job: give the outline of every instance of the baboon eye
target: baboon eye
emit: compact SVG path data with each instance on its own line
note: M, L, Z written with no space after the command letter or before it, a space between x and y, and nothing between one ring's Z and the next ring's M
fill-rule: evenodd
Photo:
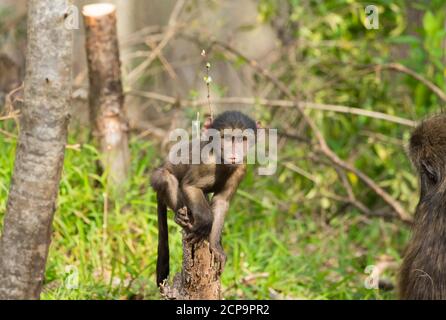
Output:
M425 163L421 163L421 167L423 172L424 173L431 183L435 184L438 182L438 178L434 168L429 165Z

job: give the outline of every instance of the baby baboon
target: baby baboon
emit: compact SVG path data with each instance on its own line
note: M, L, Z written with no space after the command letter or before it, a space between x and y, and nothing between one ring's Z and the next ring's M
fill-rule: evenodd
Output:
M410 157L420 176L420 199L415 213L412 238L407 247L401 270L399 282L399 294L401 299L446 299L446 115L440 114L424 121L416 128L411 137L409 151Z
M157 284L160 285L169 274L169 255L167 221L167 206L175 212L175 221L183 227L188 233L187 239L194 243L205 238L209 238L210 247L216 257L220 258L220 266L224 265L226 257L221 244L221 236L224 220L230 202L245 174L246 170L245 155L249 144L246 137L238 134L236 130L243 130L250 129L254 134L257 130L257 123L246 115L237 111L226 111L216 117L213 121L206 124L208 128L219 132L219 137L224 141L228 138L232 141L229 152L224 152L224 143L221 143L221 150L217 150L207 158L208 162L199 164L185 163L173 164L169 159L159 168L154 171L151 178L151 185L157 191L158 214L158 227L159 231L157 269ZM230 129L234 129L233 133L225 132ZM191 212L191 221L186 212ZM209 194L213 194L210 201Z

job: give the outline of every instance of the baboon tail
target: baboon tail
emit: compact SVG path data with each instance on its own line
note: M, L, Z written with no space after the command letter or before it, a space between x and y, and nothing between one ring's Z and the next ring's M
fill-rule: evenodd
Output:
M158 192L163 192L165 188L166 185L164 175L164 169L162 168L158 168L156 169L155 169L151 176L151 180L150 183L154 190Z
M169 251L168 238L167 215L167 207L165 203L161 197L157 196L158 233L158 252L156 272L157 282L158 287L168 277L169 271Z

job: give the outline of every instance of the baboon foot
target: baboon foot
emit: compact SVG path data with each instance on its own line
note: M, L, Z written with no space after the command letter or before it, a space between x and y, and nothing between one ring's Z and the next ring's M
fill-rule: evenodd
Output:
M210 249L215 258L219 268L219 272L222 273L224 269L226 263L227 257L221 246L211 246Z
M178 209L176 213L175 214L174 221L184 229L188 232L190 232L192 229L192 225L188 216L188 212L187 207L183 207L179 209Z

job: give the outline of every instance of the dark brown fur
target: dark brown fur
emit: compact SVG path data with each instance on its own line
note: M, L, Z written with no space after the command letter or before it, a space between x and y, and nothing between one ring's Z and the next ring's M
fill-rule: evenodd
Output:
M399 294L401 299L446 299L446 115L437 115L421 123L412 134L409 147L410 157L420 176L420 199L415 213L412 237L406 250L399 281Z
M221 234L225 215L229 206L229 203L243 178L246 171L246 164L176 164L166 161L164 165L155 170L151 178L151 185L157 191L158 213L158 227L159 231L158 240L157 283L158 285L166 279L169 273L169 255L167 221L167 207L175 211L175 221L185 229L188 234L186 239L193 243L209 237L210 248L223 266L226 258L221 245ZM225 129L251 129L256 130L256 124L253 120L239 112L224 112L216 118L210 127L221 132ZM212 200L209 200L209 194L213 194Z

